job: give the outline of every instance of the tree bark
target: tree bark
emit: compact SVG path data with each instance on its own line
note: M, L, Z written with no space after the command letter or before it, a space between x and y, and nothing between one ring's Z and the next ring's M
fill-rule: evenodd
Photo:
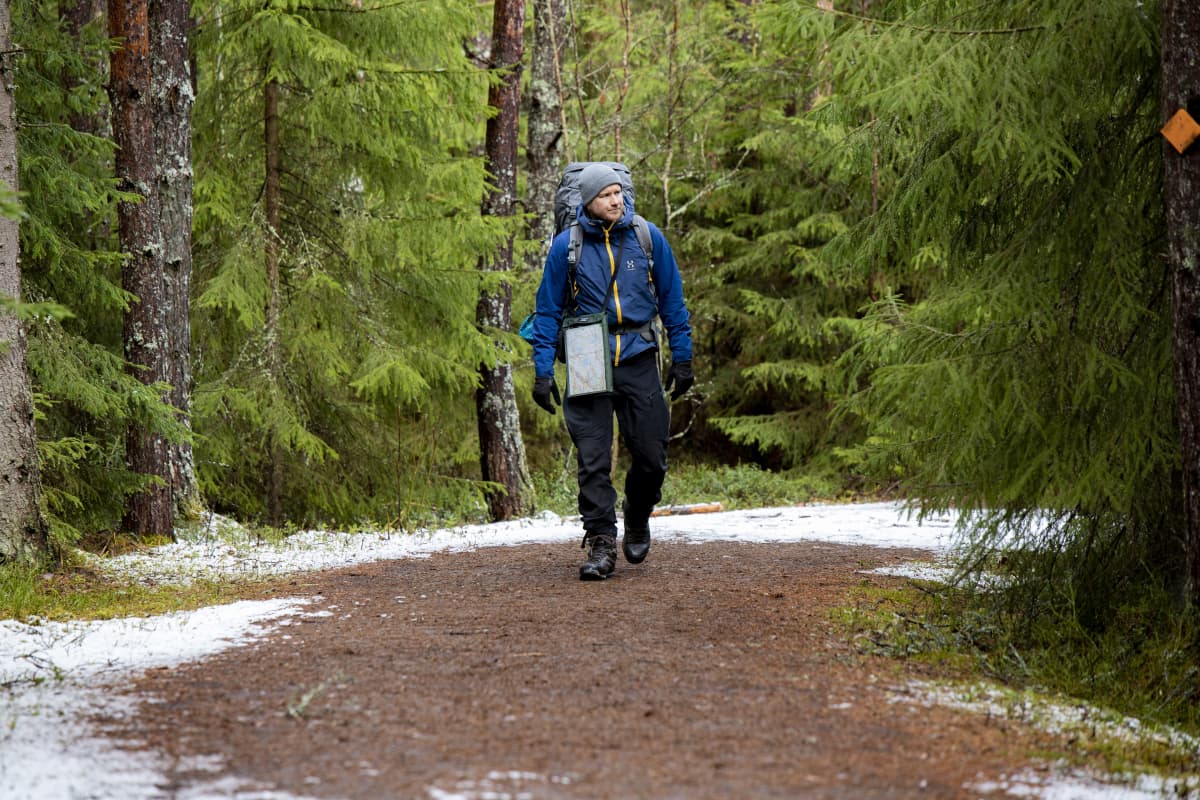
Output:
M167 364L171 403L189 430L191 385L190 294L192 214L191 109L194 101L189 58L189 36L191 25L188 0L154 0L149 8L156 68L153 78L152 111L155 122L156 156L156 187L159 197L159 229L162 235L161 265L166 296L165 319L171 341ZM190 440L169 443L169 479L174 513L179 516L195 516L201 504Z
M120 188L141 195L141 202L123 202L118 205L118 220L121 248L128 258L122 269L122 287L137 298L126 311L123 330L124 352L129 371L145 384L172 381L169 358L172 348L168 292L162 266L163 247L155 169L156 154L152 102L152 57L148 0L110 0L109 35L122 44L111 56L109 89L113 118L114 140L116 144L115 171ZM173 510L171 492L170 447L164 435L148 429L141 420L132 421L126 435L126 462L131 471L155 477L158 481L130 497L122 527L138 536L173 535Z
M485 150L487 168L495 184L483 202L483 213L490 216L513 217L516 209L516 171L519 130L520 86L525 6L523 0L495 0L491 60L492 69L507 69L502 81L490 87L488 102L498 112L487 121ZM494 367L480 365L480 385L476 393L482 479L502 485L505 490L489 492L488 500L492 520L510 519L525 514L530 508L530 486L510 363L502 357ZM511 285L504 281L496 292L482 291L477 307L477 322L484 331L508 330L511 322ZM501 272L511 272L513 264L513 241L511 235L491 262L481 261L480 269Z
M531 71L528 87L527 198L527 209L531 214L527 234L529 239L541 243L539 249L528 254L526 268L535 273L542 269L554 230L553 204L566 148L561 67L569 30L567 22L565 0L535 0L533 4L534 22L534 42L530 59Z
M1200 143L1180 154L1164 141L1164 203L1166 219L1169 267L1172 275L1172 309L1174 328L1174 367L1181 446L1185 521L1184 539L1179 546L1182 571L1178 583L1178 599L1200 605ZM1192 115L1200 114L1200 11L1191 0L1164 0L1162 7L1162 111L1164 122L1179 109L1191 107Z
M277 79L270 79L264 89L264 139L265 161L264 210L266 224L264 253L268 287L268 301L265 324L265 354L269 379L277 387L281 380L281 363L279 333L281 303L280 284L281 165L278 107L279 85ZM268 514L270 525L280 527L283 521L282 497L284 472L282 448L274 434L268 437L270 468L268 480Z
M48 528L41 510L41 486L36 444L31 385L27 364L25 335L22 324L14 313L0 310L0 561L34 564L48 554ZM11 40L10 6L8 0L0 0L0 180L15 193L18 189L16 117L13 93L15 56ZM19 301L21 297L18 236L19 222L0 214L0 295Z

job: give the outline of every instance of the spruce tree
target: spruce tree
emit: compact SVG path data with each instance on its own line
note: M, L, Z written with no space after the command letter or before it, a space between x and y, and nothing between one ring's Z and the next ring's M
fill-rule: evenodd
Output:
M109 81L117 155L115 165L119 184L139 198L118 204L121 244L127 258L122 273L123 288L133 297L125 313L124 349L131 373L146 385L159 385L187 427L191 388L189 314L192 209L191 202L190 112L192 96L189 63L187 0L164 0L150 4L136 0L113 0L109 13L109 32L119 44L113 51ZM149 476L144 488L131 496L123 527L139 534L172 535L176 510L195 513L199 505L190 438L170 440L161 432L135 419L127 432L126 459L133 471Z
M483 137L480 109L488 76L467 62L460 45L483 20L476 5L373 2L347 6L213 2L195 6L198 92L194 116L196 188L194 341L198 359L193 409L197 432L197 467L206 496L219 497L219 508L249 517L281 516L291 521L426 520L447 508L481 503L472 395L479 365L497 358L490 337L475 327L475 301L485 280L474 264L501 246L510 228L478 213L485 186L482 161L470 151Z
M837 361L852 341L856 312L874 289L869 275L853 276L834 271L821 257L822 247L867 213L870 175L838 152L845 129L813 124L805 116L821 83L813 70L823 57L819 41L785 44L762 33L758 18L749 15L733 26L736 59L727 58L723 86L709 84L707 91L720 93L720 111L707 152L719 155L722 169L700 186L684 183L675 190L674 209L686 226L685 260L710 265L697 273L693 282L699 341L710 375L704 405L696 410L697 436L712 451L803 474L828 492L853 479L853 472L838 457L840 449L858 442L862 432L853 420L833 421L832 414L841 381Z
M857 389L843 408L867 424L871 438L855 454L880 480L895 481L925 509L964 508L979 520L974 536L982 555L1001 533L1072 554L1024 574L1035 597L1066 581L1083 625L1101 624L1126 581L1140 581L1139 564L1149 564L1163 576L1175 571L1180 507L1175 468L1179 455L1171 380L1167 273L1158 252L1163 228L1157 92L1158 22L1154 7L1120 2L877 2L866 17L857 5L836 3L833 14L799 0L778 4L770 29L784 47L819 40L825 49L833 94L809 119L847 131L843 153L866 172L873 153L896 176L884 185L879 211L836 238L824 251L825 262L853 276L875 275L882 292L862 322L857 347L843 360Z

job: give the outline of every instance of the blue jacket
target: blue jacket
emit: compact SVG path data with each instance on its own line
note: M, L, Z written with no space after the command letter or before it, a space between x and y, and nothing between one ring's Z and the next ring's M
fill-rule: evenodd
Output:
M606 231L604 224L586 214L582 205L576 210L583 234L574 287L569 287L568 254L570 233L568 228L554 238L544 268L542 280L538 290L533 335L535 374L541 376L553 375L558 334L563 315L599 313L607 292L613 266L623 242L624 249L607 309L609 328L635 328L660 316L667 333L673 363L692 359L692 347L689 314L684 301L681 277L670 246L658 228L648 222L653 248L653 275L631 223L633 215L632 204L627 204L625 214ZM637 333L610 334L610 348L614 366L657 346Z

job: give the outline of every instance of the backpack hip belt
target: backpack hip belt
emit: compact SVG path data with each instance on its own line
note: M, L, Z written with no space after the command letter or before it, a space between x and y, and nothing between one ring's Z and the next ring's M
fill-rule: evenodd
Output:
M640 333L651 330L653 326L653 320L638 324L626 324L610 326L609 332L616 335L622 335Z

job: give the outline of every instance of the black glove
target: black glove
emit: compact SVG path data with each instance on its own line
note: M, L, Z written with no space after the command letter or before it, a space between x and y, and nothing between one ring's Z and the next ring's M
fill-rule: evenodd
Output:
M664 387L665 390L671 392L671 400L676 400L688 391L694 383L694 375L691 360L673 362L669 370Z
M535 402L541 407L551 414L555 414L555 403L562 405L559 391L553 376L538 376L535 380L532 395Z

